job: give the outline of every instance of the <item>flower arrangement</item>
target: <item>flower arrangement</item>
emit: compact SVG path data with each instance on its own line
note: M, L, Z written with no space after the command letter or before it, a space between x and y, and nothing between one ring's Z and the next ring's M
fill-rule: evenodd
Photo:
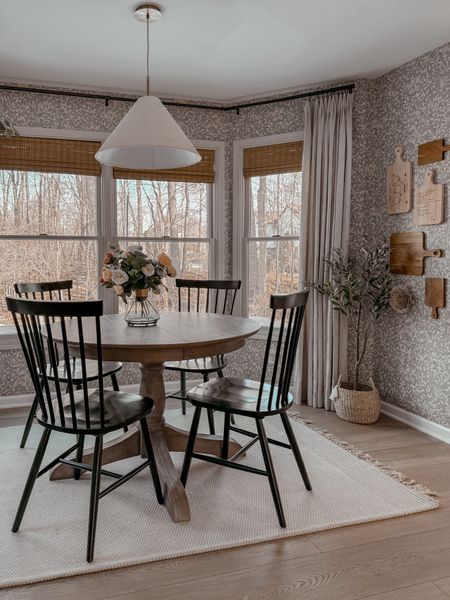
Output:
M116 244L109 244L109 250L104 258L100 280L100 284L108 288L112 288L117 295L127 304L127 298L131 296L133 291L140 290L151 290L152 294L160 295L160 285L165 287L162 281L166 276L175 277L177 272L169 256L164 253L159 254L157 259L152 259L143 251L143 247L139 245L130 246L125 250Z

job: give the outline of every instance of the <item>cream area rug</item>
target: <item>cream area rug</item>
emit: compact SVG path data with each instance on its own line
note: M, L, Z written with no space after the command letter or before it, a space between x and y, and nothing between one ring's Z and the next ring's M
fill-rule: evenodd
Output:
M386 519L433 509L439 505L427 490L382 467L364 455L301 422L294 415L292 423L300 445L313 487L313 492L306 492L291 451L271 445L288 527L283 529L279 527L268 484L267 478L193 460L187 486L192 518L190 522L174 523L163 506L157 504L147 469L100 501L94 563L85 562L90 477L85 474L81 480L49 481L46 474L37 481L19 532L13 535L11 527L41 430L38 425L34 425L27 449L18 449L21 427L0 428L0 471L1 493L0 528L0 587L22 584L251 544L360 523ZM45 460L50 459L72 443L70 437L52 433ZM274 417L265 420L268 436L285 440L280 418ZM256 444L242 461L264 469L259 448ZM188 429L191 419L174 410L167 413L168 421ZM114 465L116 471L127 472L138 459L130 459ZM183 454L173 454L177 465L181 469ZM244 418L238 425L251 425Z

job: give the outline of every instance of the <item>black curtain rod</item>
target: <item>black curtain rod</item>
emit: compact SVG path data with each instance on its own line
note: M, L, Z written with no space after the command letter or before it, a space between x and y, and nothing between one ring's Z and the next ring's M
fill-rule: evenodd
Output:
M354 84L348 84L343 86L328 88L270 99L263 100L252 102L235 104L228 106L216 106L170 101L163 101L163 105L176 107L223 111L224 112L235 111L239 114L240 109L249 108L304 98L347 91L351 94L355 86ZM129 102L135 102L138 97L129 97L95 93L55 90L45 88L17 86L1 84L0 89L9 91L33 93L70 97L85 98L101 100L108 106L110 101Z

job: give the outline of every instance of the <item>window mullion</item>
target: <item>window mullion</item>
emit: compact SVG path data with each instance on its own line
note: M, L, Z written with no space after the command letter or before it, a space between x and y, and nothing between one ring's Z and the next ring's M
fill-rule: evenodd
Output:
M115 243L117 240L117 216L116 185L113 176L113 168L102 164L101 187L101 232L99 244L99 273L101 269L103 258L107 251L109 243ZM104 312L107 314L118 312L118 300L117 296L106 291L104 287L99 286L99 296L104 300Z

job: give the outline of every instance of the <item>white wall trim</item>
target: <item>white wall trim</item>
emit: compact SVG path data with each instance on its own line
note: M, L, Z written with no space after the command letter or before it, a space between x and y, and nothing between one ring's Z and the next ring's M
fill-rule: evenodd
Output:
M245 148L285 143L296 141L303 140L304 136L303 130L295 132L237 140L233 142L233 261L233 279L239 279L244 282L247 280L244 263L246 262L244 239L246 233L247 221L245 196L247 192L246 187L246 182L243 176L243 157ZM241 289L240 300L235 313L243 316L247 316L248 306L248 295L247 288L244 284Z
M0 328L0 351L7 350L17 350L21 348L18 336L16 331L15 326L3 325Z
M19 127L16 128L21 136L50 138L67 139L78 139L92 141L103 141L108 137L109 133L107 132L102 132L79 130L71 130L50 128L34 127Z
M383 401L381 403L381 413L409 426L445 443L450 444L450 428L441 425L425 418L414 414L403 409Z
M198 140L194 139L191 141L196 148L210 149L215 151L215 174L213 188L213 211L212 236L214 239L213 258L214 270L214 277L222 280L225 276L225 209L225 141Z

